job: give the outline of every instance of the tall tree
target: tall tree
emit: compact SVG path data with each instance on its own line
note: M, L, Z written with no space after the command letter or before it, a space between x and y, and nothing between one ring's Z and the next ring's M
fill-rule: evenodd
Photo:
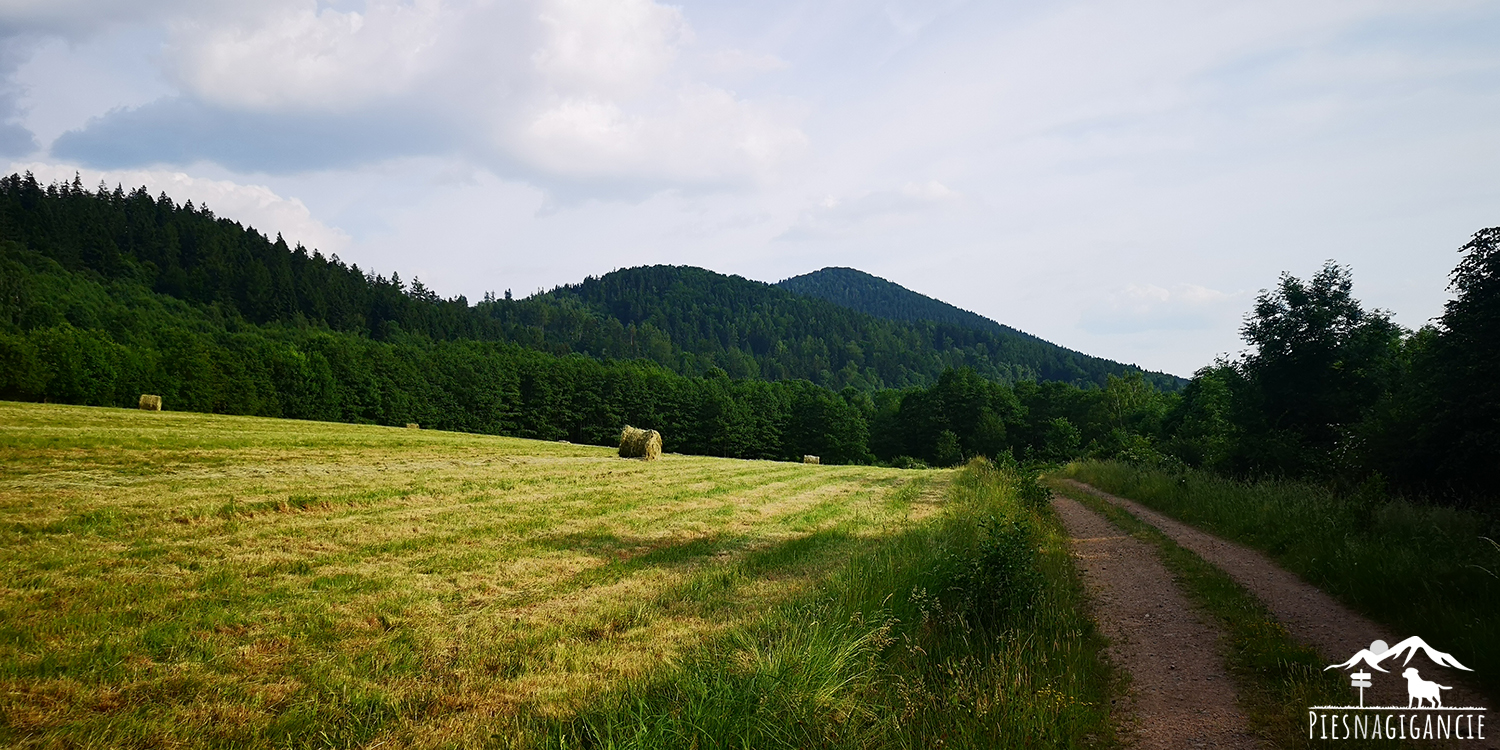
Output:
M1438 322L1436 336L1430 338L1416 360L1424 405L1416 429L1424 459L1420 464L1433 472L1425 483L1437 490L1453 490L1470 496L1479 490L1492 497L1493 466L1500 451L1500 226L1479 231L1459 250L1464 255L1451 275L1450 290L1455 294Z
M1397 372L1402 331L1383 310L1366 311L1352 295L1352 279L1349 269L1330 261L1308 282L1284 273L1275 289L1262 292L1243 328L1244 339L1255 348L1240 365L1252 387L1259 424L1247 424L1248 439L1241 445L1245 469L1304 474L1337 470L1342 446L1351 430L1390 390Z

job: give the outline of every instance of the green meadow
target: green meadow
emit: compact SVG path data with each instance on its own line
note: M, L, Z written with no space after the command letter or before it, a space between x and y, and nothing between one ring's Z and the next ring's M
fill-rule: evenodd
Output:
M259 418L0 402L0 744L24 747L907 747L1082 746L1111 744L1108 704L1118 685L1101 661L1059 529L1026 480L981 461L959 470L921 471L668 456L654 462L619 459L612 449L446 432Z

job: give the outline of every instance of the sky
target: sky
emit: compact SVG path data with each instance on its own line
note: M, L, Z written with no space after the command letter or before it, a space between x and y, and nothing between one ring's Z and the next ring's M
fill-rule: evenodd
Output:
M913 0L686 0L160 0L0 0L0 166L53 179L148 187L377 272L419 279L444 297L513 290L518 297L634 265L687 264L770 282L829 266L852 266L1077 350L1184 376L1242 348L1238 330L1256 295L1285 272L1308 278L1330 259L1352 267L1356 296L1413 329L1441 314L1458 249L1476 231L1500 221L1500 2L1463 1Z

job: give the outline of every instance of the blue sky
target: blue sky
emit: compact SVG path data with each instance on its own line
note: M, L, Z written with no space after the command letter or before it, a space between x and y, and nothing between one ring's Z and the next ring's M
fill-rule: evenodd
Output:
M149 186L382 272L398 271L448 296L511 289L520 295L628 266L678 262L771 282L829 265L854 266L1076 349L1183 375L1240 346L1237 329L1254 296L1284 271L1307 277L1330 258L1353 267L1357 295L1414 328L1440 313L1457 248L1478 228L1500 224L1500 4L1493 2L1121 2L1052 0L1047 2L653 2L649 0L258 0L0 0L0 164L48 177Z

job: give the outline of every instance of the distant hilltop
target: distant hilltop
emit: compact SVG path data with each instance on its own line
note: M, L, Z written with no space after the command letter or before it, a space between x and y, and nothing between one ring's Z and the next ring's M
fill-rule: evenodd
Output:
M972 312L910 290L900 285L857 269L845 267L826 267L820 270L779 281L776 286L801 294L820 298L848 308L886 319L902 321L932 321L1026 337L1044 343L1051 343Z
M574 304L625 328L663 334L682 353L675 361L698 363L684 366L687 372L711 364L736 378L805 379L836 390L851 386L862 390L929 385L948 368L970 367L983 377L1001 382L1058 381L1081 386L1105 385L1109 376L1121 377L1139 373L1159 390L1176 390L1187 382L1177 377L1072 351L853 269L828 269L774 285L690 266L657 265L623 269L527 299L527 304ZM819 276L831 270L864 283L840 285ZM932 311L948 311L945 318L933 318Z
M1138 374L1161 390L1176 390L1186 381L1063 348L853 269L829 269L775 285L688 266L650 266L624 269L520 299L488 293L476 304L461 296L445 297L413 276L408 282L393 271L388 277L261 232L201 208L141 189L88 191L79 182L41 186L32 175L0 177L0 280L38 272L62 281L24 284L27 294L0 300L0 323L13 318L45 329L66 316L72 325L86 328L111 317L95 299L87 280L136 285L169 313L301 330L310 327L376 341L470 341L504 343L559 356L580 355L600 360L648 360L686 377L724 374L735 380L805 380L835 391L931 386L946 370L967 368L995 382L1056 381L1087 387L1106 385L1108 378Z
M798 294L815 297L849 309L887 320L911 323L929 322L985 332L1004 339L1021 340L1050 352L1061 359L1105 363L1143 372L1148 381L1165 390L1175 390L1185 385L1187 380L1166 373L1145 371L1133 365L1124 365L1071 350L975 313L913 291L893 282L857 269L845 267L826 267L820 270L779 281L776 286ZM1038 379L1067 379L1051 376Z

